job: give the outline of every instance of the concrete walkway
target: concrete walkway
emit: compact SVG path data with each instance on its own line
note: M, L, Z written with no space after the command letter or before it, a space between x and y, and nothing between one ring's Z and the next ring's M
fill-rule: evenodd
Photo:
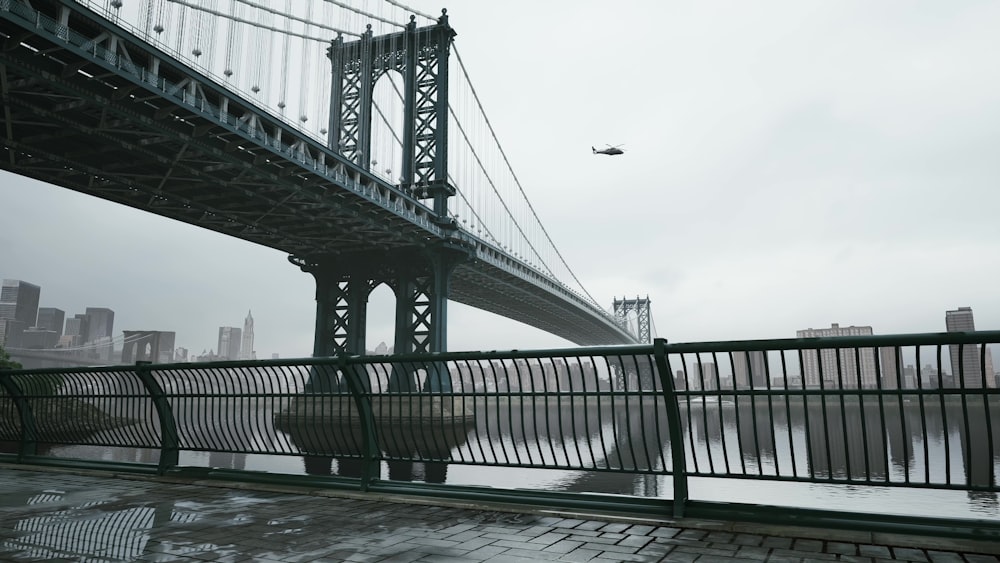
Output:
M59 471L0 464L0 561L57 561L118 562L122 561L331 562L452 562L526 563L540 561L589 562L657 561L710 562L737 561L809 562L820 561L882 562L889 561L999 563L1000 545L940 539L715 522L633 520L551 512L521 507L521 512L431 504L428 499L378 498L325 490L144 478L79 471Z

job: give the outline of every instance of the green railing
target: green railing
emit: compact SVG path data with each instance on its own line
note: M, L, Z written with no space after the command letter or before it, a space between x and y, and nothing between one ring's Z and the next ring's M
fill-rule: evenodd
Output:
M880 514L875 511L794 506L780 492L759 503L691 498L692 484L742 482L766 491L877 488L884 490L960 491L971 498L996 499L1000 454L1000 397L987 344L1000 343L1000 332L961 333L669 344L662 340L644 346L181 364L0 371L0 461L96 467L234 479L293 482L370 491L425 494L471 500L519 502L677 517L730 518L897 531L922 531L981 538L1000 539L1000 517ZM445 483L450 467L502 467L517 477L517 485ZM213 467L212 455L253 455L255 471ZM129 463L101 461L109 450L134 452ZM550 490L552 470L559 473L559 492ZM304 459L304 470L278 460Z

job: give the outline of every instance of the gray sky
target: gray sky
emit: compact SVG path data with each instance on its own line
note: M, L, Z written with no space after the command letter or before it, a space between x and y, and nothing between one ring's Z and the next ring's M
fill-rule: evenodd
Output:
M614 296L650 296L657 335L675 341L794 337L797 328L870 324L878 334L944 331L944 310L973 306L978 329L1000 329L1000 213L1000 66L1000 3L990 1L688 2L515 1L448 5L457 45L512 164L550 234L590 293L609 308ZM116 310L116 330L176 330L177 344L197 352L216 347L218 326L241 326L248 309L254 310L258 357L310 355L314 318L314 287L311 277L288 264L283 253L0 172L0 277L23 279L42 286L41 303L74 314L91 305ZM451 304L449 350L554 347L569 343L516 322ZM383 287L372 296L369 345L391 340L391 298ZM591 155L590 146L623 143L628 153L614 158ZM409 0L413 8L437 14L441 3Z

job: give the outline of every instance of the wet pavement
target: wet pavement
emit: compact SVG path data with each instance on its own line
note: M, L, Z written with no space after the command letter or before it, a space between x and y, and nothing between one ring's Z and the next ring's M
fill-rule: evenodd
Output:
M939 563L1000 563L1000 545L908 536L689 520L674 521L601 517L525 508L464 506L429 504L427 498L378 497L316 489L153 478L92 472L42 469L0 464L0 561L59 561L94 562L148 561L303 562L466 562L521 563L540 561L589 562L686 562L763 561L786 562L849 561L856 562L909 561Z

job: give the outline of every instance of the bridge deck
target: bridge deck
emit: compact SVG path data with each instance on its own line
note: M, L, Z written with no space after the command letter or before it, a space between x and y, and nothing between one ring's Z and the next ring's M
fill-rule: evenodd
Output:
M1000 546L987 543L923 537L700 521L656 521L529 510L523 507L471 506L462 507L428 504L428 499L381 498L299 488L283 488L115 476L106 473L70 472L0 465L0 560L175 561L307 561L434 562L635 561L846 561L999 562Z

